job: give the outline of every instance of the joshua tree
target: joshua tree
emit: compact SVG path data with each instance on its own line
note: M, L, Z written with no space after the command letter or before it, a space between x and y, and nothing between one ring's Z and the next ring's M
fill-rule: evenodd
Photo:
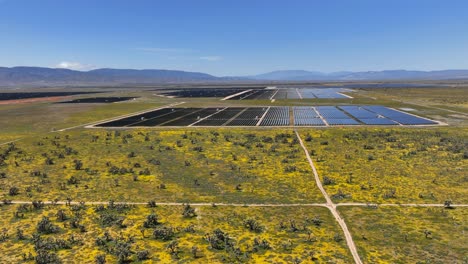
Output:
M244 226L247 227L250 231L257 232L262 232L264 228L259 222L254 219L250 218L245 220L244 221Z
M314 242L316 239L314 236L312 231L308 229L307 230L306 232L308 236L307 239L308 242Z
M227 233L224 232L219 228L215 230L210 234L205 234L205 238L209 243L211 248L214 249L221 250L226 248L227 247L231 247L235 244L230 240L232 240Z
M74 166L75 170L81 170L83 166L83 164L81 160L74 160Z
M327 176L324 176L323 179L323 184L326 185L331 185L335 184L335 180Z
M199 248L196 246L192 246L191 251L192 254L194 259L198 258L198 255L197 255L199 251Z
M183 214L182 212L183 217L188 218L195 217L197 215L194 208L189 205L191 204L185 204L184 207Z
M53 165L54 164L54 160L52 158L48 157L47 156L45 163L47 165Z
M444 208L449 209L453 209L452 205L452 201L451 200L448 200L444 201Z
M12 196L18 195L19 193L19 188L18 188L15 186L11 187L10 187L9 191L9 195Z
M337 232L334 236L334 240L337 242L339 242L343 240L343 237L338 233Z
M52 224L52 223L49 219L49 218L44 216L41 221L37 224L37 231L40 233L49 234L58 232L58 227Z
M158 217L155 213L151 213L153 214L148 215L146 220L145 221L143 225L146 228L153 228L160 224L159 220L158 222Z
M7 240L9 236L8 233L8 229L5 228L4 227L0 233L0 242L6 241Z
M260 249L266 250L271 249L271 246L269 242L265 239L254 238L253 245L253 249L254 251L258 251Z
M179 247L178 246L178 241L176 240L171 241L167 246L168 251L169 249L170 254L176 257L177 259L178 255L178 251Z
M40 250L38 250L37 255L35 258L36 263L39 264L48 264L55 263L53 264L61 263L63 263L62 262L55 253L52 253L46 250L42 249Z
M175 234L173 228L169 227L158 227L154 230L153 235L155 239L158 239L165 240L165 241L169 240L173 238Z
M131 243L122 241L123 242L117 242L113 250L113 254L117 256L118 263L126 263L128 259L132 253L130 247L131 247Z
M37 209L42 209L44 206L44 202L43 202L39 200L40 201L32 201L32 205L34 209L39 210Z
M67 217L64 211L65 210L60 209L58 210L56 215L58 220L63 222L64 221L68 218Z
M298 229L296 223L294 219L291 219L290 222L290 227L292 232L296 232L300 230Z
M96 264L105 264L106 262L106 256L104 254L100 254L99 256L98 254L95 258L95 260Z
M136 254L137 258L139 261L146 260L149 258L149 251L147 250L140 250L142 251L138 251Z
M26 239L25 234L24 236L23 230L18 227L16 231L16 236L18 240L22 240Z
M431 237L432 236L432 232L428 230L424 230L425 238L427 239Z

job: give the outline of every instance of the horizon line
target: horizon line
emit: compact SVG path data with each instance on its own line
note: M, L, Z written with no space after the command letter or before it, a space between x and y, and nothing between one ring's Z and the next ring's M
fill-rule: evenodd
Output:
M338 73L365 73L374 72L397 71L405 71L409 72L413 71L420 72L429 72L452 71L468 71L468 69L458 68L460 69L454 68L431 70L404 69L395 69L373 70L365 70L353 71L349 70L329 71L312 70L296 69L271 70L260 73L243 75L217 75L201 71L193 71L177 69L159 68L124 68L102 67L84 70L68 68L61 67L35 66L31 66L20 65L16 66L0 66L0 68L7 68L11 69L16 68L41 68L45 69L66 70L74 71L79 72L91 72L91 71L107 69L114 70L128 70L143 71L147 70L168 71L177 71L184 72L201 73L211 75L215 77L246 77L267 74L277 72L298 71L302 71L312 73L317 73L327 75Z

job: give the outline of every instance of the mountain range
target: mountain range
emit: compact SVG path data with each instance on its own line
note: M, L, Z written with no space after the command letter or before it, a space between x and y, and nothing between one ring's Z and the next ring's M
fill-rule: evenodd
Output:
M219 79L211 75L202 73L171 70L144 70L122 69L99 69L88 71L80 71L56 68L28 67L11 67L13 68L0 67L0 86L31 85L66 85L89 84L116 84L149 83L182 82L211 81Z
M354 72L346 71L329 73L325 73L313 71L295 70L286 70L282 71L275 71L258 75L250 76L251 79L262 80L277 80L300 81L366 81L389 80L436 80L459 79L468 79L468 70L452 70L430 71L419 71L397 70L372 71L360 72Z
M468 70L417 71L395 70L356 72L342 71L344 72L325 73L312 71L296 70L275 71L263 74L249 76L233 77L218 77L204 73L172 70L164 70L152 69L146 70L124 69L111 69L107 68L88 71L78 71L66 69L54 68L30 67L0 67L0 86L5 87L11 87L21 85L42 86L51 85L103 85L136 84L177 83L202 82L219 82L242 81L254 82L269 81L375 81L386 80L390 81L395 80L436 80L459 79L468 79Z

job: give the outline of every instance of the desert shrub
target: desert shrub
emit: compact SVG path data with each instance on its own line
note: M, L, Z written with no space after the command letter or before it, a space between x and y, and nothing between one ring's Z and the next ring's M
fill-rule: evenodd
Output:
M45 234L49 234L56 233L59 231L59 228L52 223L49 218L44 216L37 225L37 232Z
M218 228L219 229L215 229L212 233L208 234L205 235L205 240L209 243L211 248L213 249L222 250L226 248L227 247L233 246L232 238L229 237L229 235Z
M158 220L158 216L154 213L151 213L153 214L148 215L143 225L146 228L153 228L161 224L160 223Z
M195 208L191 207L190 204L186 204L184 205L183 214L182 212L183 217L187 218L191 218L196 216L197 215L195 211Z
M161 227L157 227L153 232L153 237L156 239L158 239L166 241L171 240L174 236L175 235L174 230L172 227L167 227L163 226Z
M254 232L258 232L258 233L263 231L264 229L264 228L257 220L250 218L249 218L245 220L244 219L243 223L245 227L249 229L249 230Z

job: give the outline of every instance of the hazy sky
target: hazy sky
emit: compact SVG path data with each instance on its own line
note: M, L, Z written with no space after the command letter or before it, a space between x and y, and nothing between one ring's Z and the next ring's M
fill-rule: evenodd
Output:
M337 1L325 0L285 1L277 0L259 1L201 0L171 1L153 0L0 0L0 66L15 66L19 65L74 68L84 70L98 67L173 69L204 72L216 75L246 75L286 69L302 69L328 72L397 69L436 70L468 68L468 1L433 0L347 0Z

